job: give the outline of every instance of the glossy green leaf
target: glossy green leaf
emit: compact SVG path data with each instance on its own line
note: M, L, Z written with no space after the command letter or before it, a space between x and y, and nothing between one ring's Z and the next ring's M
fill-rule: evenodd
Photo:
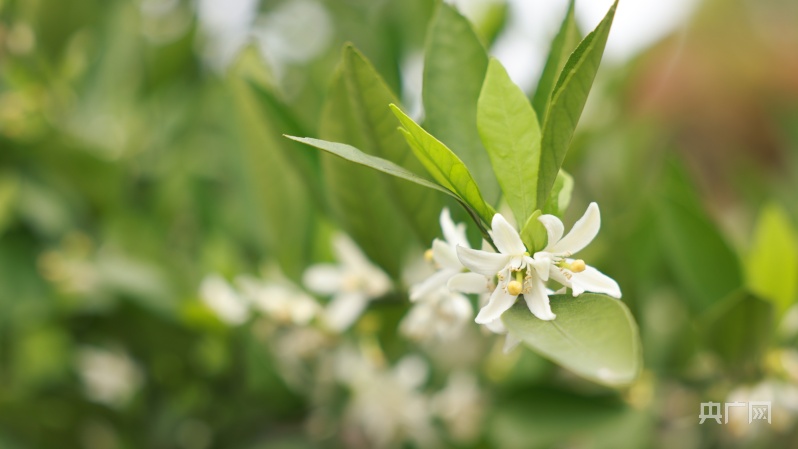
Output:
M401 129L415 154L433 178L446 188L454 192L468 204L479 216L485 224L489 224L495 212L491 206L484 201L479 188L465 164L445 145L427 132L394 105L390 106L403 127Z
M441 2L431 22L426 42L422 94L425 113L425 125L429 131L449 147L466 165L479 185L485 199L491 205L497 205L500 195L499 185L490 166L490 160L480 140L477 130L477 104L488 64L487 53L468 20L445 2Z
M774 303L779 314L783 313L795 302L798 295L798 239L789 218L783 208L775 204L769 204L762 209L754 231L752 245L746 261L746 282L749 289L754 293Z
M551 192L543 208L543 213L562 217L565 213L570 202L574 185L573 177L563 170L560 170L554 184Z
M477 116L477 125L480 137L489 155L494 172L503 192L503 196L512 211L518 223L525 223L528 218L537 208L537 197L538 171L540 160L540 129L536 115L523 91L512 81L504 68L498 60L491 58L478 103Z
M531 254L544 249L547 243L547 232L544 226L538 219L542 214L541 210L537 210L530 216L521 229L520 235L524 244Z
M543 126L538 192L538 204L544 204L552 188L563 162L595 77L601 60L617 5L617 0L594 31L587 35L568 59L552 92L550 102Z
M764 354L770 339L774 325L774 308L772 303L744 291L739 291L732 294L716 305L702 321L701 325L708 347L721 357L731 374L746 376L755 373L757 363Z
M393 277L399 276L404 253L408 248L410 235L403 217L391 201L387 188L378 174L368 168L352 164L325 153L321 159L323 172L328 188L328 195L334 220L352 237L369 257ZM347 142L359 146L366 146L368 137L363 133L363 126L358 117L355 104L351 100L343 71L339 70L334 77L322 115L319 135L326 140Z
M472 209L466 202L455 193L448 189L425 179L390 161L366 154L356 148L345 144L310 138L306 138L291 136L286 136L287 138L312 146L349 161L404 180L448 195L460 203L474 220L478 224L481 219L475 210Z
M641 347L637 326L630 312L623 302L603 295L593 294L583 294L577 297L566 295L550 296L551 307L557 318L552 321L539 320L531 314L523 302L518 303L503 315L501 319L511 334L521 339L526 346L543 356L581 376L601 384L616 387L628 385L636 379L641 369Z
M569 56L579 44L581 37L574 15L574 1L571 0L565 17L558 32L553 40L541 75L532 101L532 105L541 121L545 121L546 114L554 85Z
M269 89L269 75L257 52L248 51L243 53L230 73L229 84L235 106L236 124L241 136L240 166L244 175L242 181L247 187L248 200L253 205L249 209L251 214L250 229L259 244L274 255L287 275L298 278L306 265L312 242L313 217L312 200L307 185L287 155L288 151L295 151L292 144L286 145L279 129L274 129L274 123L252 86L255 81L264 89Z
M344 48L344 75L353 112L358 120L364 139L363 151L394 162L412 172L423 173L423 167L411 151L401 133L397 132L395 119L387 105L399 102L368 60L351 45ZM385 178L390 193L396 204L424 245L429 244L438 233L437 218L443 205L440 198L425 189L393 178Z
M742 286L742 277L737 256L722 237L718 228L707 215L695 192L692 183L680 167L673 165L668 168L665 174L663 194L655 206L657 211L659 232L664 243L662 247L671 269L690 307L695 311L705 310L709 306L725 297Z

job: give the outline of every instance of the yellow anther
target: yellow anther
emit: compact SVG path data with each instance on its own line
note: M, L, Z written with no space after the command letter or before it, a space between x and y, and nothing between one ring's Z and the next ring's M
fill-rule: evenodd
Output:
M432 249L427 249L424 254L424 257L425 261L430 262L432 262L434 259L434 254Z
M522 283L515 280L512 281L507 284L507 292L511 295L512 295L516 296L521 294L523 290L523 285Z
M586 267L586 265L584 261L580 259L577 259L570 263L570 270L574 273L579 273L585 271Z

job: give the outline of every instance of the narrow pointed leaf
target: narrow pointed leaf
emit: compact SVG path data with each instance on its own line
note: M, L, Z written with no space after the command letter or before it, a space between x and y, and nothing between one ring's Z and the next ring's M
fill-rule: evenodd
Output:
M641 345L637 326L632 315L623 302L603 295L593 294L583 294L575 298L568 295L550 296L551 307L557 318L552 321L539 320L531 314L523 302L518 303L504 314L501 319L511 334L537 353L581 376L601 384L616 387L628 385L636 379L641 369Z
M585 105L588 95L599 66L611 27L617 4L617 0L594 31L586 36L569 58L563 69L553 90L543 127L543 131L538 191L538 203L543 204L548 197L564 160L578 121Z
M473 175L488 203L495 206L500 198L499 186L490 165L490 161L481 142L476 128L477 102L488 65L487 53L469 21L445 2L441 2L431 22L425 47L425 53L422 95L426 119L425 124L428 130L450 148L465 164Z
M449 148L427 132L394 105L389 105L403 127L401 129L415 154L433 178L445 187L454 192L468 204L479 216L485 224L489 224L495 212L492 207L485 202L480 192L479 187L466 166Z
M353 111L359 121L364 139L364 151L384 159L390 160L412 172L423 173L423 167L412 152L401 133L397 132L395 119L387 105L399 102L368 60L351 45L344 48L344 74ZM429 244L437 234L437 217L443 207L439 197L422 188L394 178L383 178L397 206L424 245Z
M773 302L779 314L783 314L798 298L798 238L785 211L777 205L771 204L765 207L760 214L754 231L753 240L750 252L746 260L746 282L749 289L763 298Z
M477 125L480 137L489 155L494 172L503 192L504 197L513 212L518 223L525 223L527 219L537 208L537 195L538 171L540 160L540 130L536 115L525 94L511 79L504 68L498 60L491 59L478 102Z
M533 106L540 120L544 122L553 88L557 79L557 75L561 72L569 56L579 44L581 37L574 15L574 1L571 0L565 17L558 32L553 40L540 78L532 101Z

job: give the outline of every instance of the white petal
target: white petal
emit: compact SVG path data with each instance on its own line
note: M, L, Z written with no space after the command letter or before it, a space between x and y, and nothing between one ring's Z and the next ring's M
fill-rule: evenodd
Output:
M534 258L525 258L527 264L532 266L537 274L540 278L544 282L548 280L550 275L551 268L552 266L551 261L548 257L542 256L538 256L542 253L536 253Z
M467 247L470 247L466 235L466 228L464 223L455 224L451 218L448 208L444 208L441 213L440 220L441 227L445 241L454 247L460 245Z
M459 271L462 267L462 266L453 247L445 242L438 239L435 239L432 246L433 258L440 267Z
M325 312L325 320L328 326L332 329L339 332L344 331L356 321L365 308L368 302L366 298L363 294L356 292L351 293L344 293L336 295L328 305Z
M509 263L510 258L504 254L487 252L458 246L457 251L458 257L463 266L474 272L482 274L491 277L495 275Z
M502 287L497 287L489 300L487 305L482 308L475 320L476 323L485 324L497 319L515 303L517 296L508 294Z
M571 281L573 293L576 296L586 291L597 293L603 293L616 298L621 298L621 293L620 288L616 281L592 267L587 266L585 270L579 273L573 273Z
M449 290L469 294L477 294L489 292L490 280L485 276L478 273L458 273L451 277L448 281L447 285Z
M343 275L339 266L325 263L313 265L306 270L303 275L303 284L310 290L321 295L330 295L341 290Z
M491 233L494 243L499 251L504 254L513 255L520 255L524 253L526 249L517 231L506 220L502 215L497 213L493 216Z
M473 317L473 309L470 301L465 296L458 294L450 294L443 306L447 313L458 322L465 322L469 320Z
M355 270L361 270L365 267L372 267L373 265L354 241L348 236L342 233L338 233L333 236L332 245L337 259L342 265Z
M546 215L542 215L537 219L546 227L548 239L545 251L548 251L558 243L562 237L564 232L564 226L561 220L557 216L547 214Z
M551 251L558 254L575 254L589 244L595 237L598 233L600 228L600 213L597 205L594 201L588 207L585 213L574 225L570 232L558 242L554 246Z
M484 326L494 333L499 334L505 334L508 332L501 319L496 319L484 324Z
M454 275L458 273L458 270L441 269L422 282L411 287L410 292L410 300L415 301L446 285L448 280Z
M545 287L541 281L537 279L532 279L528 281L531 288L529 292L524 294L524 298L530 311L538 318L542 320L553 320L557 317L551 310L548 296Z
M505 338L505 342L503 348L503 354L507 354L517 347L521 340L509 333L508 332Z
M550 271L550 279L551 279L559 283L565 287L571 287L571 280L567 278L563 271L557 267L553 267Z

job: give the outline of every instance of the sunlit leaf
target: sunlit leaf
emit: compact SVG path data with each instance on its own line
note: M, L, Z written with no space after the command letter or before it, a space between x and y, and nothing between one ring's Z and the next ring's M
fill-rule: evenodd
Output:
M780 315L795 302L798 294L798 239L789 218L784 210L776 204L769 204L762 209L754 231L752 245L745 264L747 285L750 290L763 298L773 302L776 306L777 311Z
M574 1L571 0L565 17L558 32L554 38L551 45L546 62L533 97L532 104L540 120L545 121L548 107L554 85L557 79L557 75L561 72L570 54L572 53L579 43L581 36L577 26L574 14Z
M601 60L617 5L617 0L594 31L587 35L568 59L553 89L550 102L543 126L538 192L538 204L544 204L552 188L563 162L595 77Z
M402 125L401 129L415 154L433 178L445 187L454 192L476 211L485 224L490 223L495 212L492 207L485 202L481 194L480 189L466 166L449 148L427 132L411 119L395 105L390 106Z
M429 131L450 148L466 165L479 185L485 199L491 205L496 205L500 195L499 186L490 165L490 161L480 140L476 125L478 99L488 65L487 53L468 20L445 2L441 2L430 24L425 49L423 84L423 100L425 115L425 125Z
M524 344L541 355L581 376L601 384L618 387L630 384L637 378L641 368L641 347L637 326L630 312L623 302L603 295L583 294L577 297L558 295L550 297L552 311L557 315L554 321L539 320L530 313L526 305L521 301L503 315L501 319L511 334L521 339Z
M512 81L504 68L498 60L491 58L478 103L477 116L477 125L480 137L489 155L494 172L503 192L503 196L513 212L518 223L525 223L527 219L537 208L537 195L538 171L540 160L540 129L536 115L523 91Z

